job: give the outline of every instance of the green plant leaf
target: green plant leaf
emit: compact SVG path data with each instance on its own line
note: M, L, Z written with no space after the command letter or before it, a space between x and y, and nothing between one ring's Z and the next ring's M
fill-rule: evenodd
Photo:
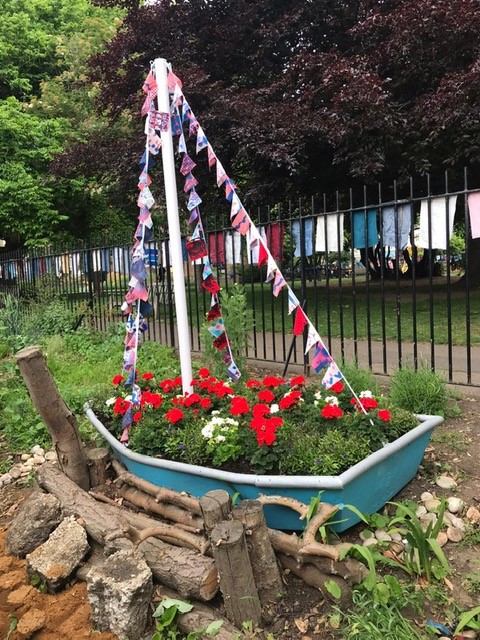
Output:
M475 608L462 614L459 619L459 622L454 632L454 635L458 634L461 630L467 627L475 629L480 629L480 620L474 621L474 617L480 617L480 606ZM472 626L472 622L476 626Z
M369 524L369 521L367 517L362 513L353 505L348 504L344 504L342 509L347 509L351 511L362 521L367 524Z
M427 542L438 559L444 569L448 572L450 572L450 568L447 560L441 547L436 539L428 539Z
M217 635L220 629L224 623L220 620L216 620L209 624L205 631L207 635L213 636Z
M335 599L339 599L341 597L342 593L341 587L334 581L332 580L327 580L324 584L324 585L327 590Z

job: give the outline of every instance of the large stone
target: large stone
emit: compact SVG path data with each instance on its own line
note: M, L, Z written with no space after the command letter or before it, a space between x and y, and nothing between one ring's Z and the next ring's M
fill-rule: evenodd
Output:
M457 484L455 480L448 476L442 475L438 477L437 478L435 482L436 482L437 486L441 487L440 488L449 490L453 489L457 487Z
M50 536L47 541L30 554L27 555L27 572L30 577L37 576L41 583L45 584L48 592L54 593L62 588L70 576L80 564L89 550L85 529L72 516L65 519Z
M52 495L39 492L34 492L23 504L18 511L16 516L12 522L6 541L6 547L9 554L20 557L24 557L33 551L48 539L51 532L58 526L62 519L60 503L57 498Z
M97 629L101 631L110 630L121 638L128 637L129 640L139 640L144 637L145 628L150 619L149 607L153 590L152 572L138 552L133 554L129 551L118 551L107 559L99 566L94 566L87 575L87 582L88 598L92 608L92 619Z

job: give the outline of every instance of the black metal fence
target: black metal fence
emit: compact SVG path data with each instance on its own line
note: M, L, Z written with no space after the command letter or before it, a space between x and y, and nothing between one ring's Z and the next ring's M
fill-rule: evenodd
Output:
M272 255L336 360L354 360L382 375L402 366L426 366L445 374L449 382L480 386L480 240L472 240L471 223L480 218L480 192L469 186L467 171L453 182L446 173L440 184L429 177L395 183L387 189L379 185L326 196L249 209L250 216L266 239ZM45 281L52 292L83 320L103 330L110 323L120 321L122 304L129 282L130 240L107 240L94 246L85 242L59 248L24 249L0 252L0 292L9 293L20 299L25 315ZM246 238L229 228L226 213L201 212L208 235L210 260L224 292L239 284L243 286L254 321L246 356L269 363L285 363L291 349L291 362L309 367L301 338L294 340L285 289L277 299L272 296L271 283L265 283L266 268L259 268ZM168 237L147 244L148 286L153 309L149 330L149 338L175 347L176 337L173 280L171 275ZM190 263L184 251L184 269L193 350L202 349L200 330L210 304L210 296L200 287L202 266Z

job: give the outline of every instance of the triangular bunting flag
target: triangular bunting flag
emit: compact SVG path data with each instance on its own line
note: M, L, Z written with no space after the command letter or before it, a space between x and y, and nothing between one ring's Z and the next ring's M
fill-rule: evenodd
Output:
M244 237L248 231L250 227L250 219L247 213L242 209L235 217L232 221L232 227L239 231Z
M331 357L321 339L317 344L315 352L311 362L311 366L317 373L332 361L332 357Z
M225 182L225 196L227 200L227 201L231 201L235 192L236 186L231 179L227 177L226 181Z
M186 193L195 187L198 183L198 181L192 173L188 173L190 174L187 174L184 186L184 192Z
M216 338L213 342L214 347L215 347L220 350L222 350L226 348L228 344L228 342L227 337L225 332L224 331L221 335Z
M216 322L208 327L208 331L211 333L214 338L216 338L220 335L225 331L225 328L223 318L219 318Z
M241 373L234 361L233 360L229 366L228 366L227 370L227 374L232 381L234 382L238 381L241 376Z
M180 172L185 176L189 173L196 167L196 163L190 157L186 152L183 157L182 163L180 168Z
M174 90L177 86L181 89L183 85L182 84L181 80L173 73L174 72L170 70L168 71L167 80L167 85L170 90Z
M206 279L202 281L201 286L207 291L212 294L216 294L219 290L220 292L220 287L217 281L211 273Z
M289 286L288 291L288 303L289 307L288 312L289 316L299 305L299 301L291 288Z
M336 363L332 361L329 366L322 380L322 384L326 389L330 389L334 385L343 378L343 376L338 367Z
M207 321L212 321L217 318L221 317L221 313L220 308L218 303L213 303L207 315Z
M258 262L258 266L261 267L265 265L268 261L269 254L268 253L266 248L261 239L260 237L259 239L259 249Z
M273 286L273 294L276 298L279 295L283 287L286 286L286 282L282 274L278 269L275 273L274 281Z
M217 158L216 170L217 186L219 187L226 181L228 177L221 163Z
M277 271L278 267L275 261L271 255L269 253L267 261L267 273L265 282L269 282L273 279L275 275L275 271Z
M209 143L207 146L208 160L209 169L210 168L212 168L215 163L217 159L213 149Z
M183 135L183 131L180 135L178 146L178 149L179 153L186 153L187 151L186 143L184 133Z
M188 210L191 211L199 205L202 201L202 200L198 194L195 190L196 189L192 189L190 193L189 199L187 205Z
M308 320L301 306L298 306L296 312L294 323L293 330L294 335L301 335L305 328L308 323Z
M199 124L197 131L196 152L197 154L203 149L208 146L208 141L205 135L201 126Z
M320 338L320 337L317 331L313 325L309 324L306 344L305 353L306 355L314 345L319 342Z

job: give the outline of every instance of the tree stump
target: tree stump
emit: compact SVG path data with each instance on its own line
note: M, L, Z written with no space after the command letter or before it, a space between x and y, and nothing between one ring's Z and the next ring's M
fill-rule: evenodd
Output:
M251 621L254 627L258 625L261 615L261 607L248 554L243 526L239 521L225 521L214 527L211 533L212 549L219 575L219 584L224 600L227 616L237 627L241 628L244 621Z
M264 603L276 601L283 592L283 585L275 554L270 541L262 504L256 500L243 500L233 511L233 518L241 522L245 530L247 546L256 586L261 600Z
M232 504L230 496L227 491L221 490L214 490L207 493L200 498L200 506L204 520L205 529L207 533L211 532L215 526L228 519L231 518Z
M79 434L77 421L74 415L64 402L59 392L45 361L41 348L37 346L29 346L19 351L15 357L26 386L35 407L45 423L52 439L54 447L57 453L59 464L65 475L83 489L88 490L90 486L89 476L84 448Z
M104 447L97 447L99 448L90 449L86 451L87 464L89 469L90 483L92 487L98 487L106 484L107 476L107 465L109 457L109 451Z

